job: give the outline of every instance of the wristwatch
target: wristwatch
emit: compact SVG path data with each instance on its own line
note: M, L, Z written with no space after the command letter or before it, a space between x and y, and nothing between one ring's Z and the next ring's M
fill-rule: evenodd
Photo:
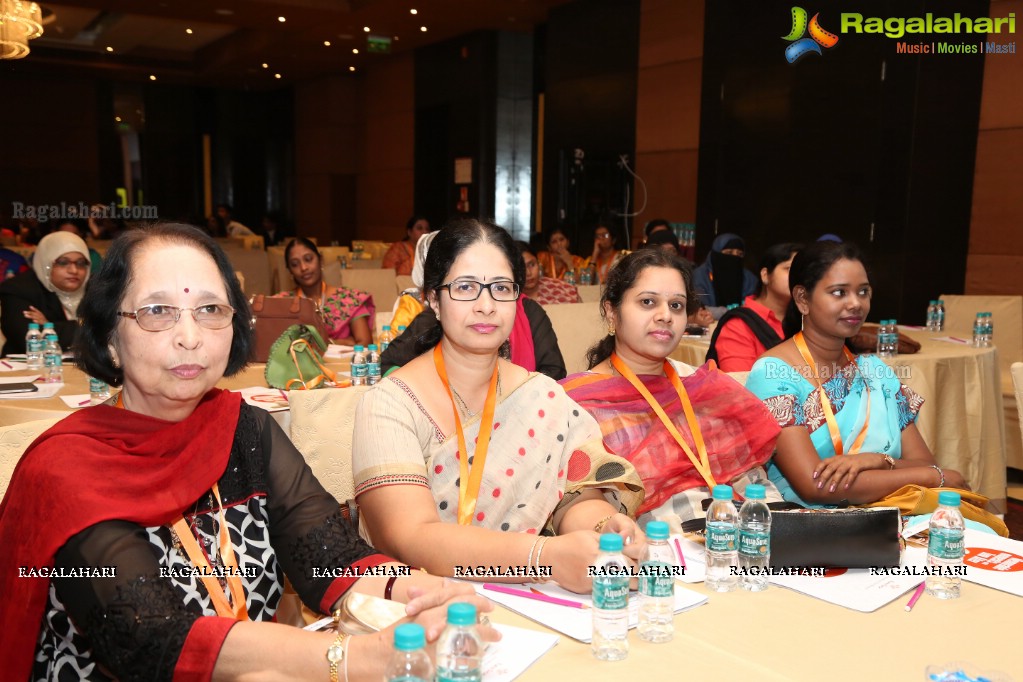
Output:
M344 644L347 634L340 629L340 622L341 609L337 609L333 615L337 630L335 639L328 648L325 655L329 665L330 682L339 682L338 674L339 666L343 661L345 653Z

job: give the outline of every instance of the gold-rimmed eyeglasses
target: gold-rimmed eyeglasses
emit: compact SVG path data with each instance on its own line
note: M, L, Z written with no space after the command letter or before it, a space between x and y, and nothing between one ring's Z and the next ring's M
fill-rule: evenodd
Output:
M231 324L235 311L233 307L223 304L210 304L189 308L185 308L163 304L150 304L129 312L117 312L119 316L134 319L143 330L156 332L170 329L176 325L183 311L190 311L193 318L198 325L204 328L214 330L225 328Z

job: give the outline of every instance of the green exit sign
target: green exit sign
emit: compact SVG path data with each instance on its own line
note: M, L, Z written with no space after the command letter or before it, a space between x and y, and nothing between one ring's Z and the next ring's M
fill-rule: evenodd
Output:
M391 49L392 38L388 37L371 35L367 37L367 51L371 53L389 53Z

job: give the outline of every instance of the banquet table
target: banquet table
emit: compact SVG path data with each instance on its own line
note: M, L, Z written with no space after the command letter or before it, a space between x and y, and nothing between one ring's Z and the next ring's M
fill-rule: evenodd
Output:
M72 365L64 365L64 385L56 396L49 398L0 400L0 427L36 420L57 418L68 415L75 410L64 403L59 396L89 394L89 380L86 374ZM231 390L267 385L264 376L265 364L253 363L234 376L224 378L216 385L220 388ZM291 414L286 410L273 413L279 424L287 431ZM332 369L344 371L350 367L350 362L329 360L325 363ZM42 374L36 371L3 372L2 377L28 376Z
M921 344L919 353L886 359L903 383L926 399L917 422L918 429L940 465L960 471L974 490L990 498L989 510L1000 515L1006 511L1006 437L999 365L995 347L978 349L965 344L940 340L941 335L904 328L900 331ZM709 337L685 337L671 357L691 365L702 365L709 343Z
M861 613L773 585L761 593L734 592L721 595L710 591L701 583L684 587L709 596L708 603L675 616L675 639L662 645L641 641L634 629L629 632L630 653L624 662L599 662L591 655L590 646L561 635L559 643L517 679L527 682L547 680L657 680L680 679L781 681L800 682L851 682L863 680L910 682L924 679L927 665L959 661L973 663L981 670L999 670L1023 682L1023 659L1009 642L1022 601L1020 597L964 581L960 599L941 601L924 594L909 614L904 609L909 593L871 613ZM499 606L491 616L491 621L541 631L548 629Z

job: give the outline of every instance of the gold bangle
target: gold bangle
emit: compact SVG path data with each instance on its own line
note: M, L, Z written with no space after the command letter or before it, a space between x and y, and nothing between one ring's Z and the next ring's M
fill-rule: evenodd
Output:
M599 534L601 533L604 527L610 520L615 514L611 514L597 522L594 527L594 531Z
M888 464L889 470L895 470L895 462L893 458L889 455L885 454L883 457L884 461Z
M542 537L539 544L536 557L536 561L537 573L540 573L541 563L540 564L541 559L542 551L546 542L550 538L546 537ZM543 579L537 576L531 576L531 582L541 583L545 582Z

